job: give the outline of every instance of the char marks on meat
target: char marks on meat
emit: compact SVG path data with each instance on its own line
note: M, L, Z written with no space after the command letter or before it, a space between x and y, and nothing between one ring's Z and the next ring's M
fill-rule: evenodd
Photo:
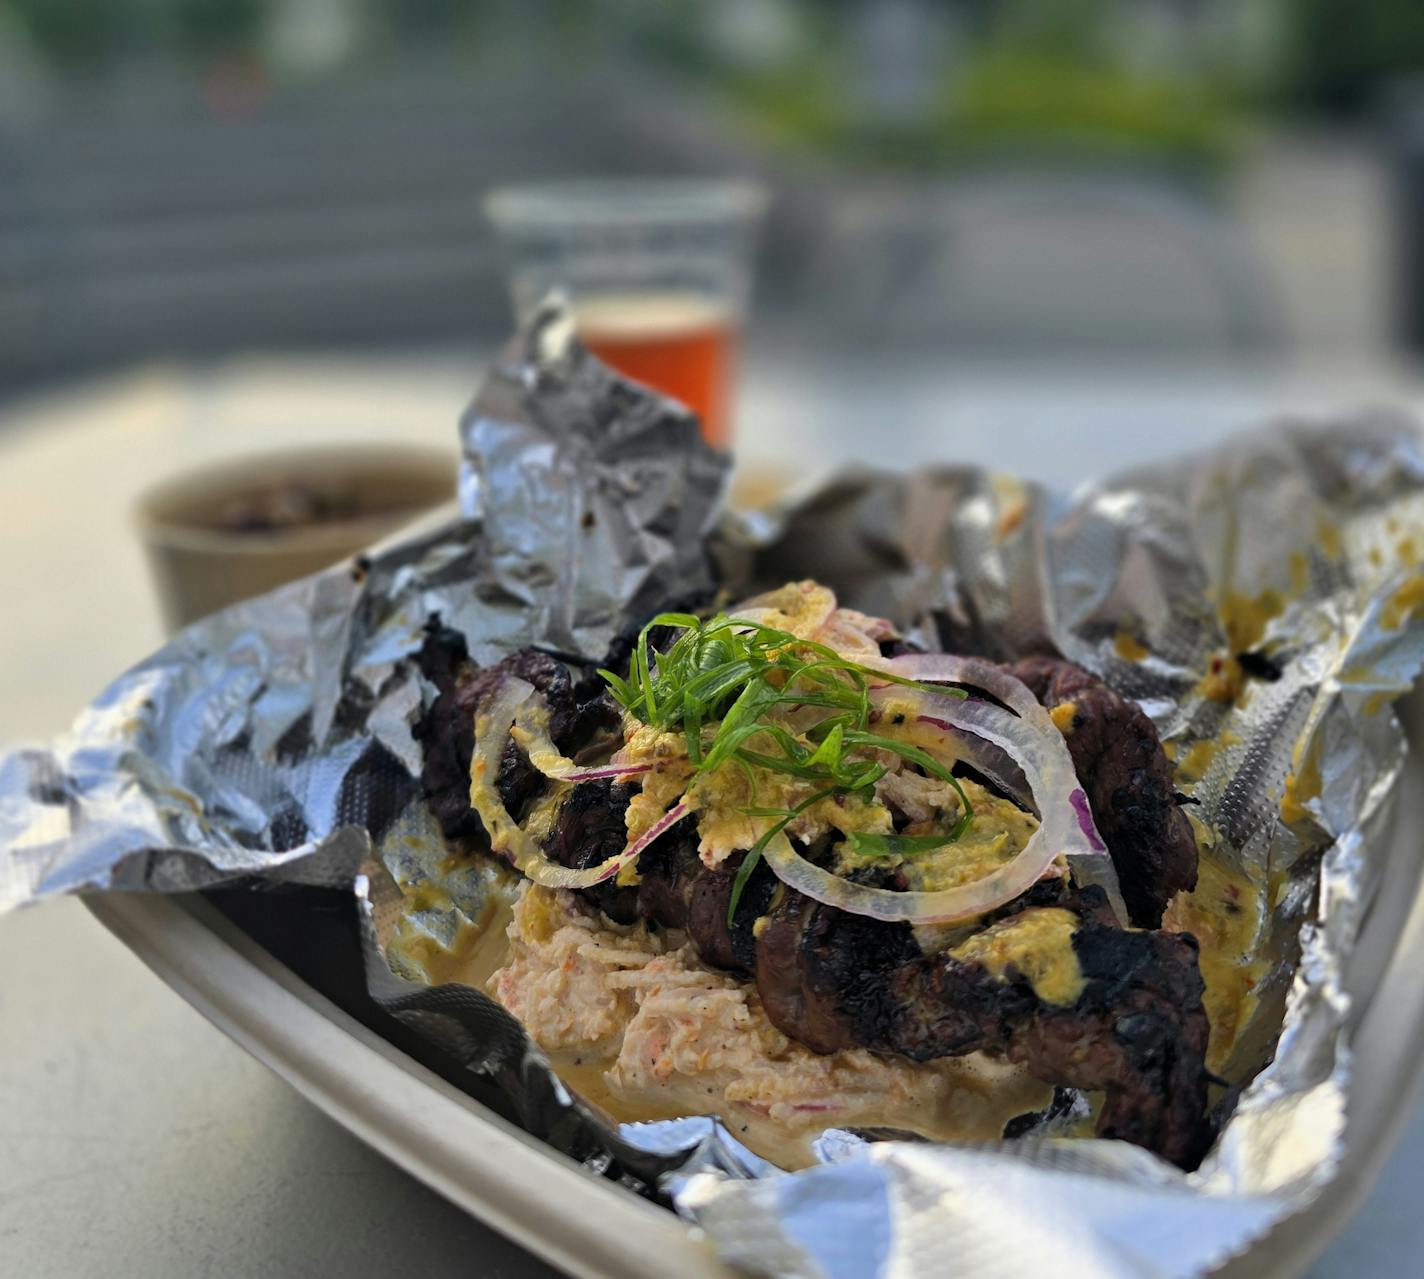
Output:
M1071 943L1084 984L1071 1007L1046 1003L1013 967L1001 974L947 952L924 954L908 925L886 923L823 906L781 885L763 864L751 874L729 928L726 913L739 860L708 869L698 857L696 824L682 821L651 846L638 861L638 886L601 885L583 894L618 923L640 918L687 934L707 964L751 975L772 1023L818 1053L858 1046L920 1060L984 1051L1022 1064L1044 1082L1106 1093L1097 1131L1142 1145L1186 1167L1195 1166L1207 1144L1205 1052L1208 1032L1195 940L1182 934L1128 931L1118 926L1100 891L1044 881L982 922L1010 920L1024 910L1053 904L1078 917ZM1170 895L1195 882L1195 846L1175 800L1169 767L1147 716L1083 670L1051 659L1030 659L1009 668L1049 707L1072 700L1078 713L1067 741L1102 835L1111 850L1134 921L1157 926ZM529 649L479 672L452 631L433 630L419 660L439 694L416 729L425 750L424 789L448 839L479 843L483 833L467 802L475 707L509 674L540 688L551 706L551 737L573 757L617 724L616 708L587 679L574 683L560 662ZM571 788L555 820L545 853L566 866L592 865L622 849L628 788L605 781ZM545 783L511 741L496 782L510 812L525 810ZM898 887L893 872L879 871L882 886Z
M620 853L627 843L625 816L629 796L627 788L608 779L600 779L571 788L562 802L544 851L550 860L573 869L583 869L597 865ZM609 880L585 890L584 895L617 924L635 923L640 916L637 890Z
M562 751L575 756L601 735L614 731L621 721L614 705L586 680L575 685L565 664L536 649L523 649L483 671L471 661L462 635L435 622L430 626L416 660L423 675L438 690L436 700L417 721L412 732L424 751L423 781L425 792L448 840L484 840L483 825L469 805L469 770L474 747L475 711L507 677L525 680L543 695L550 708L549 734ZM496 781L502 804L518 819L546 783L511 739L506 745Z
M1141 927L1159 928L1166 906L1178 891L1191 891L1197 879L1197 850L1190 824L1179 806L1171 766L1163 751L1154 725L1141 708L1080 667L1058 659L1034 656L1005 667L1049 709L1071 702L1075 710L1066 740L1077 773L1087 793L1095 822L1117 869L1122 895L1133 923Z
M1080 917L1071 943L1086 985L1071 1008L1040 1000L1027 980L994 976L980 963L958 959L948 952L921 954L909 927L851 915L787 891L761 933L756 974L758 991L773 1025L819 1052L861 1046L922 1061L982 1051L1019 1063L1044 1082L1106 1092L1097 1133L1142 1145L1185 1167L1198 1163L1211 1135L1205 1116L1208 1078L1204 1063L1208 1031L1195 939L1181 934L1126 931L1117 926L1101 890L1092 887L1065 894L1056 904ZM1000 919L1012 923L1013 906Z
M764 865L755 869L742 893L730 928L727 917L740 857L716 868L706 868L697 852L698 840L695 823L683 822L672 828L643 854L638 863L637 915L663 927L686 931L704 962L725 970L751 972L755 966L756 940L753 931L757 917L763 913L777 882Z
M774 1026L820 1053L861 1045L882 1051L900 1051L889 1044L889 1020L894 975L921 956L909 925L890 924L824 906L797 892L785 888L770 913L759 940L756 977L758 993Z
M891 982L889 1033L879 1046L919 1060L980 1050L1003 1055L1045 1082L1106 1093L1097 1134L1132 1141L1188 1168L1198 1163L1211 1137L1205 1117L1208 1078L1204 1063L1209 1030L1194 938L1183 934L1123 930L1113 921L1100 890L1091 887L1064 905L1080 917L1071 943L1086 986L1070 1008L1039 1000L1026 980L1001 980L976 962L964 962L947 953L923 957L898 969Z

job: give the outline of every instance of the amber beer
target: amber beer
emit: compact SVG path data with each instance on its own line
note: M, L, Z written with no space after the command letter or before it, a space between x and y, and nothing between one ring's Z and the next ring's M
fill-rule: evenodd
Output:
M706 441L720 448L730 443L730 400L737 331L732 313L713 300L690 295L665 294L627 295L575 300L574 313L580 339L599 358L628 377L648 385L684 403L698 415Z

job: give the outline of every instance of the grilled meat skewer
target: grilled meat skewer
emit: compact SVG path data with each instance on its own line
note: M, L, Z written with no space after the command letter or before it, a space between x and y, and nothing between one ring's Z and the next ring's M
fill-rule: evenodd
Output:
M600 884L580 894L617 923L648 922L685 931L705 963L752 978L768 1017L779 1030L819 1053L855 1046L923 1061L981 1051L1021 1063L1039 1080L1106 1093L1097 1132L1140 1144L1187 1168L1199 1161L1207 1143L1205 1054L1208 1032L1195 940L1186 935L1119 928L1099 890L1048 880L992 913L964 946L925 954L908 924L886 923L820 904L782 885L762 864L752 874L728 923L737 858L709 868L698 855L696 830L686 821L661 836L639 859L637 885ZM1157 924L1172 893L1195 882L1196 848L1175 800L1169 764L1145 715L1095 678L1065 662L1035 657L1010 668L1049 709L1072 704L1067 730L1070 753L1118 872L1134 922ZM448 839L482 844L482 828L468 801L475 711L509 675L533 684L550 707L550 738L573 759L618 730L618 711L594 680L575 680L564 663L527 649L482 672L469 662L458 634L436 630L421 655L421 667L439 693L415 730L425 749L424 789ZM624 848L630 788L605 778L572 788L543 847L550 860L576 868L597 865ZM1057 991L1035 984L1015 938L1054 928L1075 978ZM525 813L549 785L510 739L495 784L509 813Z

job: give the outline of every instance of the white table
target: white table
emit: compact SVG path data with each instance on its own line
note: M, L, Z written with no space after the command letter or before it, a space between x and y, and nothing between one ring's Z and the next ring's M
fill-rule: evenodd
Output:
M333 1275L543 1276L546 1269L367 1150L220 1035L148 973L73 901L47 904L0 921L0 1274L40 1277ZM11 602L0 635L0 740L10 744L52 735L113 675L157 646L163 636L139 549L127 523L134 496L149 483L203 460L288 444L399 439L454 448L454 420L479 374L475 357L436 356L245 360L200 372L155 367L0 410L0 597ZM747 375L741 457L800 476L838 459L911 465L932 460L993 462L1033 478L1069 485L1100 471L1208 443L1271 412L1418 399L1417 389L1381 369L1217 371L914 365L809 358L786 347L752 362ZM1424 1174L1424 1112L1420 1113L1360 1218L1313 1269L1314 1279L1414 1272L1424 1249L1424 1224L1411 1189Z

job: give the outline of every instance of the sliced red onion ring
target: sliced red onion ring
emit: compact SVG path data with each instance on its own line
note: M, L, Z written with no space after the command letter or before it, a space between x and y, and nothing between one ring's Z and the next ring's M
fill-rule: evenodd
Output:
M942 654L908 654L882 661L883 668L894 675L924 683L964 684L983 690L1031 723L1052 725L1047 712L1022 682L994 664L983 659ZM1054 726L1054 731L1061 740L1061 735Z
M991 715L999 709L987 703L966 700L953 702L953 707L960 715L961 723L953 723L935 716L921 716L919 722L951 734L962 730L983 738L984 742L993 750L1011 758L1009 751L991 736L993 725L984 723L985 716L980 708L987 708ZM1074 773L1074 786L1067 794L1066 800L1077 823L1078 833L1086 844L1086 851L1097 853L1106 851L1106 847L1097 831L1086 794L1078 784ZM1042 778L1042 771L1034 772L1024 768L1023 773L1032 786L1034 781ZM1082 852L1082 847L1062 850L1068 852ZM966 728L963 719L968 719L973 726Z
M773 872L791 887L827 905L884 920L918 923L949 923L980 915L1019 896L1041 877L1060 854L1100 856L1101 845L1062 734L1022 682L984 661L937 655L922 658L901 658L885 664L892 673L921 682L940 681L971 685L989 693L1011 709L978 699L944 697L896 686L876 690L872 696L920 709L914 726L944 735L934 754L959 757L984 772L1001 771L1004 756L1021 771L1040 816L1040 825L1017 856L978 881L936 892L898 892L850 882L803 858L783 835L771 841L764 853Z
M1023 769L1044 817L1019 855L980 880L940 891L899 892L852 883L802 858L787 839L773 840L766 849L767 862L784 883L827 905L884 920L918 923L948 923L980 915L1020 895L1040 879L1069 840L1073 814L1067 799L1068 785L1049 760L1049 777L1042 777L1031 747L1020 746L1022 726L1007 712L982 702L977 708L992 714L973 718L991 720L989 729L979 722L956 724L1000 747ZM939 726L923 716L919 723L933 732ZM942 712L946 717L957 713L946 708ZM994 717L1001 717L1002 724L991 724Z
M656 762L620 763L617 754L606 764L582 768L560 752L548 732L546 715L539 714L533 704L536 699L528 698L516 712L512 729L523 739L520 743L534 768L546 777L576 784L596 780L640 775L654 770Z
M549 775L558 779L572 782L576 784L597 780L636 776L655 770L656 764L645 762L643 763L619 765L611 764L594 767L575 768L566 773Z
M897 675L924 683L968 684L989 693L1041 731L1046 740L1056 741L1069 769L1073 768L1066 744L1045 709L1024 684L1000 668L984 660L944 654L918 654L901 656L885 663L885 669ZM1076 878L1083 883L1097 883L1105 889L1114 912L1125 922L1127 917L1119 889L1116 872L1096 826L1086 794L1076 786L1067 797L1074 810L1081 839L1065 851ZM981 768L998 785L1004 780Z
M812 637L817 642L830 648L850 660L865 664L882 660L878 642L860 623L875 621L850 610L836 609Z
M1082 789L1062 734L1035 699L1036 725L1026 716L1016 719L993 704L975 699L942 698L925 695L934 713L920 716L920 722L942 730L963 729L999 749L1024 771L1042 820L1046 815L1039 794L1047 779L1067 778L1067 782L1053 798L1071 814L1070 838L1062 853L1103 853L1107 849L1096 829L1087 797ZM1038 729L1026 751L1028 763L1010 748L1007 733L1013 733L1015 723Z
M523 680L507 678L483 712L477 714L475 724L475 747L472 758L470 800L486 829L492 849L508 857L520 872L543 887L575 889L589 887L612 878L638 858L655 839L693 810L685 800L675 806L621 852L592 867L577 870L551 862L535 839L515 821L500 799L496 784L505 746L516 720L537 697L534 688Z
M944 731L954 739L959 754L983 777L999 790L1025 808L1033 810L1034 806L1031 789L1022 771L1005 752L985 741L975 737L966 730L950 725L945 721L938 721Z
M1082 789L1076 789L1070 796L1070 801L1078 818L1080 829L1092 851L1102 853L1107 851L1106 845L1097 831L1086 794Z
M583 889L604 882L615 877L626 867L636 862L640 855L658 838L694 810L688 802L681 802L670 809L640 836L618 853L595 866L582 869L574 869L551 862L540 851L537 860L525 863L516 867L526 876L542 886L550 888Z
M1060 754L1070 771L1074 768L1061 733L1053 723L1047 711L1023 683L1000 668L984 660L943 654L916 654L900 656L884 663L884 669L896 675L923 683L948 683L969 685L989 693L1038 730L1056 754ZM1074 853L1104 853L1107 847L1097 831L1086 795L1076 788L1078 799L1071 797L1083 842ZM1001 777L980 769L1009 793L1014 794ZM956 701L951 705L965 705Z
M542 856L542 852L508 812L499 796L496 785L505 747L518 712L535 694L534 688L524 681L511 677L501 684L483 712L477 710L474 723L475 741L471 765L470 802L483 824L493 849L504 854L522 869L522 863Z
M988 661L943 654L905 655L885 663L888 671L924 683L944 682L969 684L991 694L1042 731L1047 739L1057 741L1069 768L1074 768L1066 745L1047 712L1023 683ZM1126 925L1128 917L1121 895L1116 870L1095 824L1087 796L1079 787L1069 793L1069 802L1074 808L1081 840L1065 851L1076 881L1083 884L1096 884L1104 889L1116 916ZM1001 786L1004 781L980 765L980 770Z

